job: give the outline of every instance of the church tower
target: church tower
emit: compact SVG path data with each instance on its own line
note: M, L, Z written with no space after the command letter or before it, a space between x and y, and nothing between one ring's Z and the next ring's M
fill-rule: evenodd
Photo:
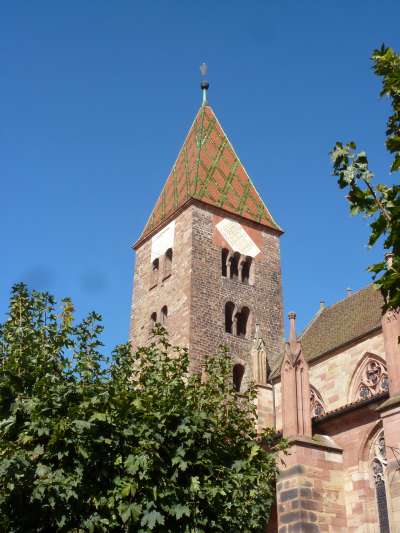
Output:
M283 348L283 327L279 238L282 232L260 197L206 98L208 82L202 82L203 100L157 202L134 248L136 252L136 261L130 334L134 347L147 344L154 322L160 322L168 329L171 343L189 347L192 369L199 372L203 358L213 355L221 344L227 346L235 362L234 380L238 390L245 381L253 376L257 381L266 383L266 372L261 363L259 370L253 369L254 350L263 350L271 366L278 360Z

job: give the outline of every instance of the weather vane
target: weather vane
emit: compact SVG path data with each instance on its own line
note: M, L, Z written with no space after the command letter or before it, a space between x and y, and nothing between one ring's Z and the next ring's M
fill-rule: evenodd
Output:
M209 87L209 83L207 80L203 79L202 80L200 85L202 90L203 95L202 106L207 105L207 91ZM208 70L208 68L207 64L203 62L200 66L200 71L201 75L204 79L207 74Z

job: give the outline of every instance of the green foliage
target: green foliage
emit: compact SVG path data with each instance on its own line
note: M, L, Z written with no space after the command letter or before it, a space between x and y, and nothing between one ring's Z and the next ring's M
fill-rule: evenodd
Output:
M207 361L208 381L202 384L198 375L190 374L188 353L182 349L170 346L166 332L159 327L151 344L133 353L127 344L115 349L110 366L100 353L101 317L93 312L79 324L74 326L72 303L64 299L59 312L52 295L29 291L23 284L13 287L8 319L0 327L0 530L9 532L44 531L77 532L199 532L212 531L248 532L261 530L273 502L278 452L286 446L268 430L260 439L255 432L254 389L239 398L232 389L232 361L223 350Z
M369 168L366 152L356 152L356 146L354 142L345 143L337 142L330 155L333 163L333 174L337 177L340 188L348 190L348 198L351 214L361 214L372 219L370 223L371 232L368 245L373 246L382 236L384 249L394 254L393 265L389 269L385 261L369 266L369 271L373 273L376 287L380 289L385 301L383 311L400 308L400 186L396 184L389 186L382 184L373 185L373 174ZM380 50L375 50L372 56L374 72L382 78L382 87L381 96L389 97L392 108L392 113L388 119L386 134L386 147L393 156L393 161L391 165L391 173L400 170L400 56L394 50L383 45Z

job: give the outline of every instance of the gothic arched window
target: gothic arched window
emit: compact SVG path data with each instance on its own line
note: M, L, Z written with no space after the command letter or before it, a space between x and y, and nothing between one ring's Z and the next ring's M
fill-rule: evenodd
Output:
M324 403L320 394L315 387L314 387L310 385L310 404L311 410L310 408L312 418L322 416L326 411L324 404Z
M388 376L385 363L381 358L373 354L366 354L360 364L353 377L350 392L350 401L364 400L372 397L378 394L388 391Z
M378 434L373 444L371 452L372 459L371 462L371 467L372 475L375 487L376 499L378 515L379 519L380 533L390 533L387 499L385 480L385 471L387 463L386 456L385 437L382 429Z

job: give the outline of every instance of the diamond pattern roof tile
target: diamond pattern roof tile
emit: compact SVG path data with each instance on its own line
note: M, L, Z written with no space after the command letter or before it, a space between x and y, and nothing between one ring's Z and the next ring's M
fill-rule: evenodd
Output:
M274 220L260 197L216 117L211 107L207 105L201 107L196 116L158 200L140 238L139 242L171 216L191 198L199 200L213 206L221 208L229 213L235 214L278 231L282 231Z

